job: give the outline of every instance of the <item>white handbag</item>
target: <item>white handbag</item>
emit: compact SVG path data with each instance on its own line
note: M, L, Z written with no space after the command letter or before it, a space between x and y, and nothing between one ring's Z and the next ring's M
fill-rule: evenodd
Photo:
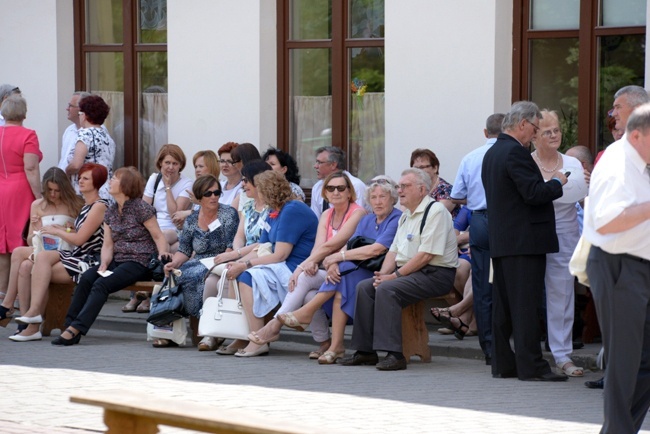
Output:
M245 311L241 302L238 285L236 280L229 281L228 279L221 277L219 284L218 293L216 297L209 297L204 301L199 320L198 333L199 336L207 336L236 339L242 339L247 340L250 330ZM223 298L224 293L231 281L233 283L235 292L235 299L229 298Z
M584 235L581 235L569 263L569 270L571 275L577 277L579 283L586 286L590 286L587 271L587 266L588 258L591 247L591 243L584 238Z

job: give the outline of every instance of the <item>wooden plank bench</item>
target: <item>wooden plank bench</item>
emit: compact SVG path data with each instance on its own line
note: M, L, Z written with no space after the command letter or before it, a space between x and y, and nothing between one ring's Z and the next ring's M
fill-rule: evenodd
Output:
M65 317L70 304L72 295L75 286L74 282L65 284L50 284L48 302L45 310L42 331L43 336L50 336L52 330L57 329L64 331ZM160 284L160 282L148 281L140 281L122 290L138 292L138 291L151 293L155 285ZM198 329L198 318L190 317L190 327L192 331L192 341L193 345L197 345L200 340L197 335Z
M314 433L323 431L314 427L299 426L293 423L231 410L224 411L212 406L191 402L185 402L175 399L157 398L152 395L134 391L116 390L75 395L70 397L71 402L104 408L104 422L108 429L106 434L153 434L159 432L158 426L162 425L210 433L257 433L266 434L289 433Z
M428 344L429 340L429 333L425 322L426 308L427 300L422 300L403 309L402 314L402 341L403 349L402 351L408 362L413 355L419 356L421 361L427 363L431 363L431 352ZM442 302L446 303L450 306L459 302L461 298L456 291L452 290L449 294L431 299L437 302Z

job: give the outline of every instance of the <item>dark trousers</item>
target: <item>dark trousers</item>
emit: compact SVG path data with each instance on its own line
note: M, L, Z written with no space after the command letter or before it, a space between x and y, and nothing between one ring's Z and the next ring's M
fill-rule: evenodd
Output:
M551 371L549 364L543 357L540 343L541 331L538 316L538 309L543 295L546 263L546 255L524 255L493 258L494 273L492 322L493 342L492 374L511 375L517 374L518 378L522 380L542 375ZM511 335L514 339L514 353L510 345Z
M110 294L118 291L133 284L138 281L149 279L151 274L147 267L135 262L126 262L118 263L114 261L107 268L114 273L107 277L101 277L97 272L98 266L90 268L82 275L78 284L75 289L71 303L66 316L65 327L71 326L78 330L85 335L94 322Z
M634 433L639 431L650 406L650 262L627 255L610 254L593 245L588 258L587 269L602 335L606 358L604 398L604 422L601 433Z
M470 237L472 275L473 301L473 307L477 325L479 342L484 353L487 357L491 357L492 353L492 285L489 281L490 259L490 255L488 231L488 214L484 211L477 211L472 214Z
M433 266L425 266L420 270L403 277L397 278L383 283L374 288L372 278L363 280L357 285L357 296L351 345L353 349L369 352L374 351L381 351L402 352L402 309L423 299L444 295L449 293L453 287L456 269Z

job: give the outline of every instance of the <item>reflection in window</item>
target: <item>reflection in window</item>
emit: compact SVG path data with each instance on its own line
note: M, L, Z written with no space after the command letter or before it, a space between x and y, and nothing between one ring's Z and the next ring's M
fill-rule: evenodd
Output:
M293 0L291 3L291 29L290 34L292 40L306 40L331 39L331 27L332 9L331 0Z
M530 99L536 103L539 107L557 111L559 116L563 132L562 149L575 145L577 141L578 85L578 38L566 38L562 39L535 39L530 42Z
M167 42L167 0L140 0L140 33L139 42L144 43L163 43Z
M598 125L598 139L599 149L603 149L614 140L607 127L607 113L612 107L614 98L613 97L617 90L628 85L637 85L644 87L645 35L618 35L598 38L599 46L598 91L598 107L597 114L600 121Z
M141 168L146 177L156 172L155 161L158 152L164 144L168 143L168 104L167 81L167 53L163 52L139 53L139 77L140 81L138 87L141 91L140 95L139 118L139 145Z
M123 42L123 0L86 0L86 43L91 44L119 44Z
M365 39L376 38L384 38L384 0L349 0L350 4L350 17L349 22L350 28L349 32L350 38L361 38Z

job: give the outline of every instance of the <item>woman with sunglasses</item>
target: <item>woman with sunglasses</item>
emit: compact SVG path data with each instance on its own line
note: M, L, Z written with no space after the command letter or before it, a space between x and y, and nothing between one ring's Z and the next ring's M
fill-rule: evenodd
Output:
M282 323L277 319L279 315L296 310L315 296L317 291L326 280L327 271L319 269L319 265L327 256L339 251L343 248L354 233L362 217L366 215L365 209L356 203L356 193L349 178L342 172L334 172L324 179L322 195L332 206L321 215L317 232L316 241L309 257L297 266L289 281L289 291L274 319L261 329L251 334L251 341L244 351L253 354L257 352L269 342L277 340ZM319 308L313 315L311 323L311 329L314 340L319 344L319 349L308 354L311 359L318 359L331 347L331 341L329 335L329 322L323 310ZM274 337L264 342L255 343L255 335Z
M214 256L232 248L232 244L239 221L236 210L230 206L219 203L221 188L217 178L212 175L206 175L198 178L193 184L192 192L200 205L200 209L194 212L186 219L181 236L178 250L174 253L171 262L167 263L164 268L167 273L174 269L180 269L182 273L176 282L183 288L184 300L184 309L189 315L198 317L202 306L204 286L204 277L208 270L200 260ZM165 339L156 339L153 343L154 347L178 346L175 342Z
M215 264L220 264L238 260L250 253L256 248L265 222L269 213L269 208L259 194L254 180L256 175L266 171L272 170L268 164L261 160L253 160L242 168L242 175L243 192L252 199L245 203L239 214L239 224L231 250L217 255L214 260ZM203 302L209 297L217 296L220 276L212 273L207 277L203 293ZM214 351L224 340L210 336L204 336L198 346L198 351Z

